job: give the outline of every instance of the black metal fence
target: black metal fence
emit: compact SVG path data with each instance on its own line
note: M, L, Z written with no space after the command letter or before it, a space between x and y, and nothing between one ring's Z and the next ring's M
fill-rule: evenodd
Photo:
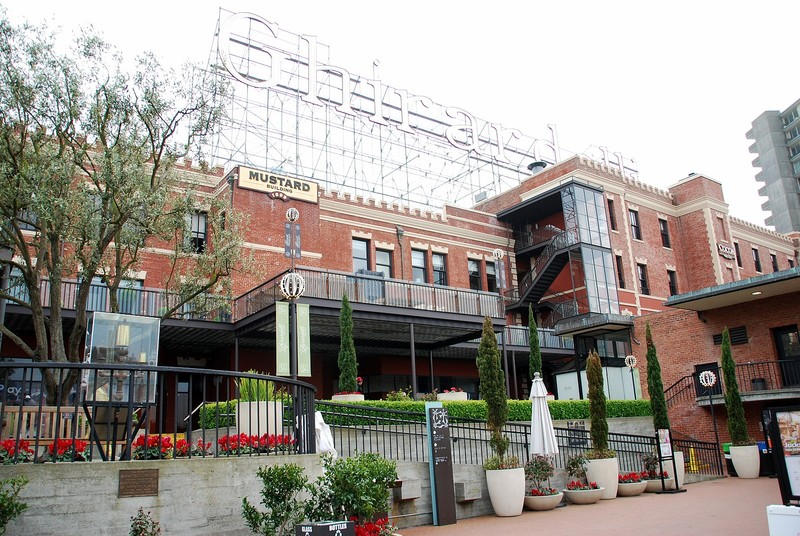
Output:
M768 391L792 389L800 390L800 360L795 359L750 363L740 363L735 365L735 373L740 393L746 395ZM724 380L721 369L717 367L710 367L706 369L715 373L717 379L716 384L710 388L703 387L698 379L701 371L682 377L665 390L665 396L668 406L683 401L694 401L699 398L704 397L721 395L724 390Z
M200 456L242 456L315 452L314 415L314 387L310 384L277 377L217 370L109 364L35 362L15 360L0 362L0 463L133 459L151 459ZM247 390L254 402L246 403L239 390Z
M337 451L345 457L355 452L376 452L388 459L427 462L429 458L425 418L424 413L400 411L318 401L317 408L330 428ZM449 423L453 463L479 465L490 456L489 437L485 421L451 417ZM624 472L643 471L641 455L656 453L657 444L655 436L609 433L609 447L617 452L620 470ZM691 440L675 439L674 444L676 449L684 452L686 473L722 476L721 466L713 460L719 450L714 444ZM586 429L555 428L559 452L554 458L555 467L563 469L570 456L582 454L591 447L590 433ZM510 442L508 455L517 456L522 461L529 459L530 422L511 422L503 429Z

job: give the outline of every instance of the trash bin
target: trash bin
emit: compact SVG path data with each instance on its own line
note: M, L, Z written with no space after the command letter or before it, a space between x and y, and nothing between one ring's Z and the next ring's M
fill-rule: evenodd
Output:
M723 451L727 469L728 475L734 477L738 476L735 470L731 459L730 450L731 443L722 443Z
M767 385L765 378L752 378L751 381L751 391L767 390Z
M759 441L758 444L760 460L760 467L759 476L771 476L775 474L774 464L771 451L769 450L766 441Z

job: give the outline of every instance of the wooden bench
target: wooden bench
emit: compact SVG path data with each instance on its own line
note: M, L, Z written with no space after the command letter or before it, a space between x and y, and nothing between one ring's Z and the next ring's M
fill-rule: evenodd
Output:
M28 441L33 445L36 441L40 445L51 445L57 437L61 439L70 439L74 438L88 440L90 427L86 418L80 411L76 414L74 407L34 406L6 406L3 415L0 439L13 439L17 437Z

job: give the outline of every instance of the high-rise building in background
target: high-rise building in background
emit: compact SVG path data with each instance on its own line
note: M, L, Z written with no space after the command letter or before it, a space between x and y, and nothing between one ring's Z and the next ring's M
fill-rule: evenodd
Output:
M752 122L752 128L745 136L754 142L750 147L750 152L758 154L752 165L762 170L755 175L756 181L765 184L759 190L760 195L768 197L768 201L763 204L761 208L772 213L765 221L766 225L774 226L777 231L785 234L796 233L800 234L800 99L782 112L776 111L765 111Z

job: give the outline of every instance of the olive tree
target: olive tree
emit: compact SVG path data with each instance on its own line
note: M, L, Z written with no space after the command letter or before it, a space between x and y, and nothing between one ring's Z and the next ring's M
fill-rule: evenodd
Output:
M179 74L163 67L151 53L138 57L128 73L123 58L113 47L89 31L82 31L69 51L62 52L56 44L56 35L46 28L25 24L14 26L0 10L0 245L14 252L10 265L19 275L17 291L0 291L0 296L9 302L30 309L34 339L32 343L2 324L0 332L35 360L80 361L87 322L87 304L93 279L99 278L108 286L112 310L118 309L117 291L138 267L144 246L170 248L168 276L162 285L171 296L161 314L168 317L208 291L225 293L232 270L241 265L237 216L228 211L221 226L221 198L206 202L215 242L200 255L185 248L183 239L187 218L195 208L196 196L177 173L176 162L183 157L199 156L199 146L221 120L226 88L200 70L187 66ZM75 320L66 331L62 312L66 305L75 311ZM47 392L58 392L52 378L46 376Z

